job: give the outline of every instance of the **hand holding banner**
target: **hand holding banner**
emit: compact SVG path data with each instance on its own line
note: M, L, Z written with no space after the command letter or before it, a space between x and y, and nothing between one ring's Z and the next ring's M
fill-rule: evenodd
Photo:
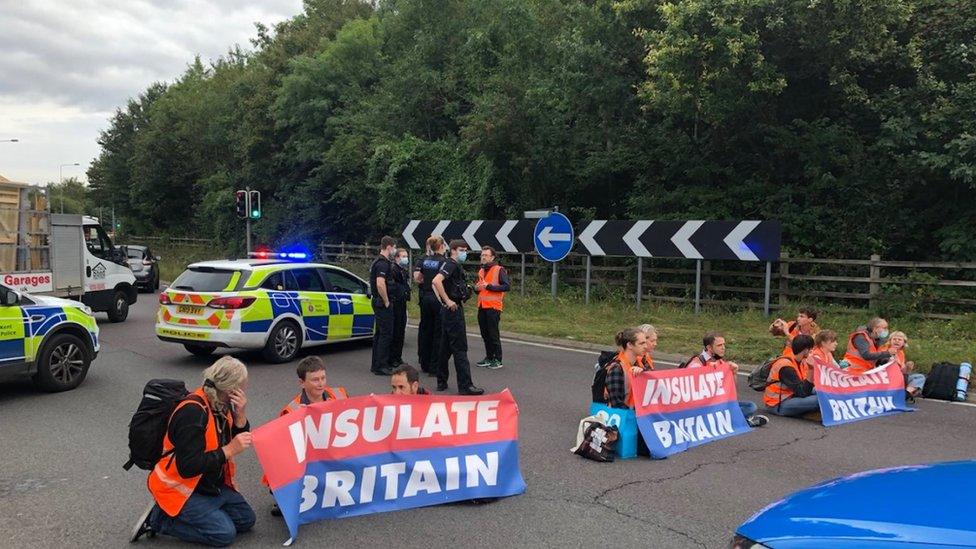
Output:
M893 362L858 375L854 375L834 366L818 362L814 367L814 382L821 411L822 421L825 426L836 425L913 410L905 403L905 387L903 375L898 365Z
M319 520L440 504L471 499L508 496L523 493L526 488L519 469L517 441L517 406L508 389L500 393L478 397L373 395L324 402L304 407L259 427L253 434L253 445L293 539L299 525Z
M662 458L708 442L751 431L738 404L736 396L735 376L728 367L724 366L718 367L687 368L645 372L635 376L633 387L638 426L653 458Z

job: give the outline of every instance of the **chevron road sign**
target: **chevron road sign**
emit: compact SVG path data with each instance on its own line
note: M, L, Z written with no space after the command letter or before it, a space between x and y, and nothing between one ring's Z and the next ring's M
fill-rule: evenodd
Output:
M625 256L719 260L764 261L779 261L781 245L781 224L777 221L705 221L701 220L679 221L618 221L596 220L586 224L579 233L578 240L584 251L593 256Z
M439 234L448 242L453 239L464 239L472 250L481 250L483 246L490 246L501 252L518 253L528 253L535 250L534 237L533 233L537 223L536 219L524 219L520 220L465 220L461 221L447 220L410 220L401 234L404 240L411 249L423 249L427 238L433 234Z

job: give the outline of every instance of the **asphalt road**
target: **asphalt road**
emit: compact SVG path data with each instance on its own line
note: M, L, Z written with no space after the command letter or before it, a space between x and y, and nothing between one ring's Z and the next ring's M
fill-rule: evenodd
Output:
M505 342L505 368L497 371L474 370L475 383L492 391L510 388L519 403L521 466L528 488L526 494L483 505L457 504L311 524L302 527L297 546L381 547L386 546L417 547L723 547L736 526L765 505L792 491L818 481L867 469L976 456L976 408L939 402L920 402L918 411L828 429L809 421L774 418L768 427L694 449L662 461L639 459L599 465L570 454L579 418L587 413L593 353ZM190 388L199 385L199 374L210 361L194 358L177 345L158 341L153 333L154 296L143 294L124 324L112 324L100 317L102 351L84 384L75 391L58 394L37 394L28 383L0 384L0 547L122 547L136 516L149 500L144 471L120 469L127 456L126 428L146 380L156 377L184 378ZM256 354L239 355L250 367L249 412L253 426L272 417L297 392L293 364L269 365ZM259 484L260 468L252 452L239 458L239 483L259 515L255 530L239 538L238 546L277 546L288 537L284 524L268 514L273 499ZM387 379L368 374L370 349L359 343L318 349L329 365L329 384L345 386L351 394L388 391ZM178 541L160 538L140 541L139 547L175 547ZM416 360L416 332L408 329L406 360ZM470 338L472 362L483 357L480 339ZM759 401L760 394L749 390L740 378L739 397ZM912 506L909 488L891 495Z

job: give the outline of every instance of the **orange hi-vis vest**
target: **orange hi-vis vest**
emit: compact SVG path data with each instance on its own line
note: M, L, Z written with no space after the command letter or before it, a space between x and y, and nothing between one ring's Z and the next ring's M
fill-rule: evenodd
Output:
M889 353L892 357L895 363L897 363L904 372L906 365L906 357L904 349L895 352L890 349L890 345L886 344L880 348L881 351L885 351Z
M792 351L792 341L799 335L801 335L800 327L797 321L792 321L787 326L787 340L781 356L791 358L795 357ZM816 336L820 331L815 322L811 324L811 337Z
M300 392L286 405L279 411L279 417L286 415L299 409L303 406L302 399L303 394ZM326 387L324 392L325 400L337 400L349 398L346 390L342 387L330 388L332 387ZM262 485L270 488L267 476L263 475L260 481Z
M150 473L147 481L149 490L159 507L170 517L176 517L194 491L202 475L186 478L182 477L178 471L174 446L170 440L167 429L162 448L164 454ZM208 419L205 431L205 452L215 451L220 447L214 415L202 387L189 394L200 399L188 398L181 401L174 410L174 415L182 406L193 405L200 406L206 411ZM234 477L236 466L231 458L224 463L224 482L235 490ZM225 415L228 427L233 429L233 418L229 411Z
M877 353L879 350L870 334L866 330L862 329L854 332L849 336L847 349L844 358L849 364L847 372L853 375L859 375L875 367L874 362L863 359L854 343L855 338L860 335L864 336L868 341L870 353Z
M837 366L836 362L833 356L824 349L818 346L817 346L812 349L810 353L814 358L815 361L826 365ZM787 358L793 358L792 356Z
M654 365L652 356L648 352L637 358L637 365L646 370L654 370Z
M614 360L610 361L606 367L609 373L609 368L618 362L624 373L625 396L624 403L630 408L634 408L634 401L632 392L633 380L632 365L628 359L625 352L620 352ZM608 404L610 401L609 391L604 386L604 399ZM638 364L640 363L640 359L638 359Z
M485 287L478 294L478 309L494 309L499 311L503 311L503 304L504 292L492 291ZM484 267L478 270L478 284L493 285L498 285L501 271L501 266L497 264L490 266L486 274Z
M804 362L797 363L796 358L786 357L780 357L771 365L770 372L763 398L764 402L767 407L776 407L782 402L793 396L794 392L780 382L780 372L784 367L793 368L797 371L798 375L801 380L806 379L808 368Z

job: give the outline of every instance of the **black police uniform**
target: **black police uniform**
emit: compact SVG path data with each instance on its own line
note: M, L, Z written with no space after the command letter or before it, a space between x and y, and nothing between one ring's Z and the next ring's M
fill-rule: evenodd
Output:
M392 301L389 307L385 306L377 290L377 279L382 278L386 280L388 297L392 296L391 291L395 283L392 263L387 257L381 256L375 259L370 268L370 285L375 322L375 326L372 351L371 371L378 375L389 375L392 371L390 367L390 354L393 342L394 322L394 317Z
M442 335L440 316L442 306L434 292L432 286L433 278L438 274L446 259L443 254L430 254L418 260L414 268L414 272L419 272L422 277L422 281L419 285L418 295L420 308L420 318L418 334L418 357L421 370L430 374L436 374L440 351L440 342Z
M441 338L440 355L437 365L438 390L446 389L449 377L448 362L453 355L457 378L459 394L480 394L481 390L473 386L468 358L465 320L463 310L463 302L470 297L463 269L457 261L449 257L438 272L444 276L444 288L449 298L458 305L453 312L446 305L441 307L441 324L443 333Z
M394 318L393 341L390 353L390 364L393 369L403 363L402 356L407 318L407 304L410 298L409 272L406 268L394 262L393 267L393 277L395 281L395 288L390 295Z

